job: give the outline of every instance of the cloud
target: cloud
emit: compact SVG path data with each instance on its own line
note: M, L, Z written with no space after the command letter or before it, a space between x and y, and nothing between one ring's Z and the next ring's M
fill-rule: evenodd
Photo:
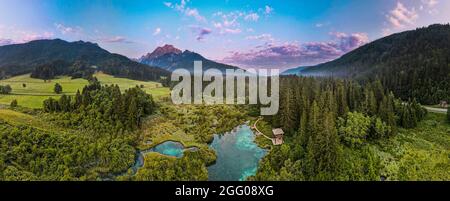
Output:
M195 9L187 8L186 7L185 13L187 16L191 16L195 18L198 21L206 22L206 19L202 16L200 15L198 10L194 8Z
M387 36L392 34L393 32L394 31L390 28L383 28L381 32L382 36Z
M6 39L0 38L0 46L9 45L14 44L14 41L11 39Z
M274 40L274 39L271 34L260 34L262 35L257 35L247 36L246 39L249 40L257 40L269 42L273 42Z
M8 38L0 38L0 46L7 45L16 44L25 43L36 40L52 39L54 36L55 35L51 32L46 32L40 33L21 31L18 30L13 33L15 33L15 37L14 39Z
M368 42L367 34L363 33L355 33L351 34L339 33L329 33L334 38L330 41L326 42L310 42L301 44L297 42L285 43L278 44L272 43L268 43L262 46L258 46L246 52L241 52L237 51L233 52L222 60L222 62L236 65L244 67L271 68L282 68L295 67L303 65L310 65L332 60ZM249 36L248 39L270 39L271 35L260 35L258 36Z
M265 14L268 15L272 13L274 9L271 7L267 5L266 4L264 11Z
M239 21L239 19L243 19L249 21L253 21L258 20L256 19L260 17L255 13L247 14L245 12L237 11L232 11L234 12L225 13L221 12L217 12L212 15L215 17L220 17L221 22L214 22L213 20L213 27L217 29L219 34L237 34L242 33L241 27ZM251 14L256 14L256 17L255 15Z
M158 29L157 27L153 33L153 36L155 36L161 33L161 28L158 27Z
M398 2L395 8L386 16L391 25L395 28L404 28L408 26L414 25L419 16L418 15L414 8L410 9L406 8L402 3Z
M352 50L357 47L364 45L364 44L369 42L369 39L366 33L358 33L348 34L340 32L332 32L334 33L330 33L330 35L334 36L337 41L338 46L339 44L339 49L343 52L347 52Z
M212 30L208 28L204 27L197 26L193 25L194 26L190 26L192 33L193 31L196 35L197 33L196 40L200 41L203 41L207 35L211 34L212 32Z
M436 5L440 2L437 0L421 0L422 5L419 7L421 11L425 10L431 15L435 15L439 14L439 10L436 7Z
M114 36L112 37L108 37L100 38L101 43L102 42L109 43L133 43L135 42L126 39L125 37L121 36Z
M234 34L238 34L242 32L241 30L237 28L235 29L226 28L224 29L223 30L224 33Z
M73 27L65 26L64 24L58 23L54 23L54 25L58 31L59 30L62 34L79 34L82 30L82 28L80 27Z
M439 1L437 0L421 0L421 2L425 5L429 7L433 7L439 3Z
M234 11L226 14L222 12L216 12L214 16L222 17L221 18L223 26L228 27L236 27L240 25L238 22L238 19L243 16L246 15L242 12L238 11Z
M226 28L230 26L228 25L226 26L221 23L216 23L214 22L213 24L214 28L218 29L219 30L219 34L238 34L242 32L242 30L238 28Z
M243 18L247 21L258 21L259 17L260 16L256 13L251 13L247 15Z
M202 22L206 22L206 18L201 15L199 11L195 8L191 8L186 6L186 4L190 1L188 0L181 0L179 4L168 2L163 2L164 5L177 11L189 17L193 17L198 21Z
M37 40L52 39L54 36L55 35L51 32L45 32L40 34L38 33L34 33L30 32L32 33L25 33L22 38L21 41L23 42L27 42L35 40Z

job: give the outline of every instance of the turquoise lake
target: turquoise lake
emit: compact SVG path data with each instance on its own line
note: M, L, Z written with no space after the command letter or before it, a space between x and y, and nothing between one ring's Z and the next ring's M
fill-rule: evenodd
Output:
M251 129L248 125L242 125L231 132L221 135L214 135L214 139L210 146L212 148L216 151L217 158L216 163L208 167L208 179L211 181L241 181L245 180L250 176L255 175L257 170L259 161L265 156L267 151L257 146L255 142L255 137Z
M162 143L161 143L150 149L142 151L138 151L137 156L137 157L134 164L131 168L134 174L135 173L136 173L139 168L143 167L144 163L144 155L147 153L152 152L156 152L164 155L169 156L180 158L182 157L185 151L197 151L198 149L197 147L193 147L185 148L181 143L174 141L166 141Z
M179 158L181 158L185 149L183 145L181 143L173 141L167 141L158 145L147 151L148 152L156 152L164 155L171 156Z

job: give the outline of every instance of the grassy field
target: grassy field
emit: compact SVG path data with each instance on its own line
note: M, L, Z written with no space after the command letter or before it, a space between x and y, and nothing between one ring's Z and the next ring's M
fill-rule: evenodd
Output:
M70 132L70 130L68 129L53 125L52 123L44 121L41 117L40 119L39 116L35 116L17 111L11 110L12 109L2 108L0 106L0 120L5 122L11 125L18 126L29 126L43 131L56 132L62 133L63 132Z
M72 79L69 77L65 76L45 82L40 79L30 78L29 73L24 75L17 76L4 80L0 80L0 85L10 85L12 88L12 93L8 95L0 95L0 104L10 104L12 100L17 99L19 106L34 108L41 108L44 100L50 97L58 98L61 95L55 94L53 90L55 83L61 84L63 88L63 93L67 95L74 95L78 89L81 91L84 86L88 84L88 81L84 79ZM168 88L162 87L161 83L153 82L148 82L132 80L124 78L117 78L100 72L95 74L95 75L102 84L118 84L122 91L123 90L137 86L144 86L143 90L157 98L169 95L170 92ZM24 83L27 86L23 86Z

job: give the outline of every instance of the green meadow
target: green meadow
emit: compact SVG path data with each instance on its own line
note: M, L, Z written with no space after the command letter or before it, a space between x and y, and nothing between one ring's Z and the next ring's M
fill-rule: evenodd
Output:
M5 80L0 80L0 85L9 85L13 88L11 94L5 95L0 95L0 104L10 104L13 99L17 100L19 106L31 108L41 108L44 100L50 97L59 98L62 94L57 94L53 92L55 83L59 83L63 88L63 94L69 95L74 95L78 89L81 91L84 86L88 84L88 81L84 79L72 79L67 76L62 76L45 82L40 79L30 78L30 74L16 76ZM143 90L152 95L153 97L158 98L169 95L170 92L168 88L164 87L159 83L155 82L138 81L124 78L117 78L100 72L93 75L103 84L117 84L122 91L129 88L137 86L143 86Z

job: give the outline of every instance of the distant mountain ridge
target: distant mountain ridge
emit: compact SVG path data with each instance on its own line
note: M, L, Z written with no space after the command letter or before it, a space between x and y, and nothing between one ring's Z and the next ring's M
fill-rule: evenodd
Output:
M169 45L167 44L161 47L157 47L152 53L149 53L141 57L139 60L149 60L154 59L158 57L162 56L165 54L172 53L177 54L181 54L182 52L180 49L176 48L172 45Z
M303 71L309 67L298 67L294 68L288 69L282 72L281 75L301 75L302 71Z
M422 103L427 104L436 104L443 100L450 101L450 25L435 24L426 27L394 34L377 40L362 46L350 52L335 60L306 69L302 71L303 75L333 76L366 80L380 79L384 85L394 92L398 96L403 99L415 98Z
M37 40L22 44L16 44L12 45L0 46L0 78L15 75L33 72L39 78L39 76L54 76L60 74L67 74L76 71L84 71L79 73L85 73L85 70L94 68L97 70L116 76L142 80L158 80L162 76L168 76L169 72L159 68L149 66L133 61L126 57L118 54L111 53L103 49L97 44L83 41L69 42L59 39L54 39L50 40ZM41 70L46 71L42 74Z
M159 67L166 70L170 71L174 71L175 69L182 68L188 70L193 73L194 61L202 61L202 66L204 70L215 68L223 72L227 69L240 69L237 67L220 63L207 59L201 55L197 53L188 50L182 51L178 49L171 45L166 45L162 47L158 47L151 53L149 53L139 59L139 62L149 65Z

